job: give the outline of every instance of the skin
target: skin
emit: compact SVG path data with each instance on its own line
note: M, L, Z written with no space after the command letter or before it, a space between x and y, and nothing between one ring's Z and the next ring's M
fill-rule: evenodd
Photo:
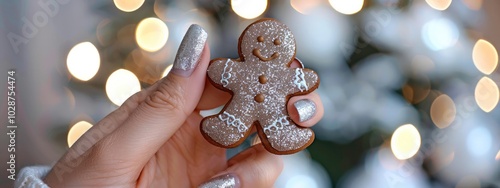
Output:
M209 109L222 105L230 99L230 95L219 90L206 81L206 71L210 58L208 45L206 45L198 64L191 76L187 77L180 76L173 71L160 81L130 97L124 104L100 121L79 139L54 166L44 180L51 187L195 187L217 176L229 173L233 174L239 178L241 187L272 187L282 170L283 166L281 158L266 151L261 144L257 144L235 156L231 160L226 160L226 149L217 147L212 145L204 139L199 130L200 122L202 118L199 114L199 110ZM319 97L315 92L307 95L292 97L287 107L291 118L298 123L299 117L297 111L293 106L294 101L306 98L315 102L317 107L316 115L311 119L298 125L310 128L323 117L323 107ZM292 66L298 67L297 61Z

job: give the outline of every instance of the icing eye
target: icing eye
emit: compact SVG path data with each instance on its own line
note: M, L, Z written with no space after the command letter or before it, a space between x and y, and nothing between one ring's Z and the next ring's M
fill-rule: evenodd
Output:
M275 39L274 42L275 45L280 45L281 43L282 42L278 39Z
M264 37L260 36L258 36L257 39L258 42L263 42L264 41Z

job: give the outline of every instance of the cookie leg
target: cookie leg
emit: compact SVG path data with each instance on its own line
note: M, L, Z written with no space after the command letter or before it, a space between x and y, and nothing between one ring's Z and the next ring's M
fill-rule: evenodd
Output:
M314 134L312 130L308 128L304 128L297 126L294 122L290 120L288 116L284 114L278 114L269 117L275 117L273 120L272 118L261 120L259 122L258 133L265 147L271 152L277 154L290 154L295 153L307 147L313 142L314 138Z
M229 108L217 115L211 116L204 118L201 124L201 131L205 138L214 144L219 146L228 148L233 147L239 146L249 134L251 129L252 120L250 116L242 116L234 115L238 113L231 108Z

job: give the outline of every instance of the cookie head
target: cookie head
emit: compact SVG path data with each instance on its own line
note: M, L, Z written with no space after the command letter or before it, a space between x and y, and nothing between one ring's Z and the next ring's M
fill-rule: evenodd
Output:
M251 62L255 62L259 61L264 62L287 63L291 62L295 53L295 40L291 31L287 26L274 20L263 20L250 25L244 32L241 38L240 42L239 50L245 61Z

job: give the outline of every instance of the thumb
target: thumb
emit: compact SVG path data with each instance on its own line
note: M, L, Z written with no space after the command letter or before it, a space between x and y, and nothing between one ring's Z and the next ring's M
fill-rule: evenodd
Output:
M177 130L185 121L195 108L200 98L203 91L206 74L206 70L209 62L209 49L207 44L206 46L207 34L199 25L191 25L183 39L178 50L171 72L154 86L154 90L146 98L130 115L124 124L102 141L100 148L105 149L101 152L109 153L113 159L119 158L123 160L132 160L136 163L145 163Z

